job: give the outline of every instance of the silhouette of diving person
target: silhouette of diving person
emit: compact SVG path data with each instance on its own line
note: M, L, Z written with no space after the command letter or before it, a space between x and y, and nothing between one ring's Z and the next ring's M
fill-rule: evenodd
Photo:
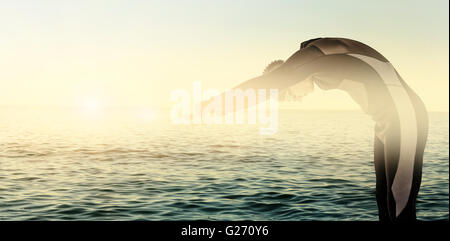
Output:
M350 96L375 122L374 158L376 178L376 196L380 221L403 221L416 220L416 200L421 182L423 156L428 133L428 120L427 111L423 103L416 93L408 86L389 61L374 49L358 41L342 38L316 38L301 43L301 48L285 61L275 61L267 67L262 76L251 79L235 87L235 89L277 89L284 98L300 98L312 91L315 84L324 90L339 89L347 92Z

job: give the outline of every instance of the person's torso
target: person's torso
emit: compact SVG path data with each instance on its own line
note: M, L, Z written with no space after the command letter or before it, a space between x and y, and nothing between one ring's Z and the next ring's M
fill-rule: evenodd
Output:
M313 46L319 49L324 55L318 58L331 57L335 59L332 63L339 66L332 66L328 65L323 67L332 71L323 70L313 75L314 83L322 89L339 89L348 93L351 97L361 108L361 109L372 117L374 121L381 124L390 122L398 114L396 109L405 107L410 95L415 95L398 74L390 62L382 55L372 48L364 44L354 40L339 38L321 38L308 43L307 47Z

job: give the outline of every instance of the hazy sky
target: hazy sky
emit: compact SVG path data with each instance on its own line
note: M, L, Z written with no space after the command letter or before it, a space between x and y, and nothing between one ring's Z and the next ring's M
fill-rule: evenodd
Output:
M449 59L448 0L420 1L260 1L112 1L48 1L0 0L0 105L74 105L84 98L97 98L111 105L168 106L171 91L176 88L191 88L192 81L202 81L205 87L223 89L233 86L244 80L260 75L267 64L276 59L285 59L298 49L301 42L315 37L336 36L356 39L375 48L391 61L405 80L423 99L429 110L448 110L449 94ZM345 94L336 91L326 92L317 91L300 103L300 108L339 109L357 108Z

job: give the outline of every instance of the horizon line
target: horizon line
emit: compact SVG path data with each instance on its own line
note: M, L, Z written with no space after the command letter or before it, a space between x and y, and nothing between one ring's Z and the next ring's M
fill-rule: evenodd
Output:
M78 109L79 107L75 105L32 105L14 104L8 105L0 104L0 109L13 108L31 108L54 109ZM284 111L288 110L297 111L330 111L330 112L334 111L339 112L339 111L343 112L348 111L355 112L359 111L364 112L360 109L356 108L342 108L338 109L322 108L304 108L282 107L278 109ZM120 106L116 106L104 108L111 110L123 110L141 108L149 108L156 109L162 111L166 111L170 110L170 107L145 106L145 105L124 105ZM431 109L426 111L431 112L438 112L449 113L449 110L435 110Z

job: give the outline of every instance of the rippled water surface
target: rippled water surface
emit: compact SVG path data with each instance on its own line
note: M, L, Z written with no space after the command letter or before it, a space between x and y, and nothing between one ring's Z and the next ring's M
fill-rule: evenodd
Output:
M111 121L82 120L58 113L51 118L41 112L30 110L19 111L0 108L0 220L190 220L194 219L227 220L377 220L377 208L375 198L375 177L373 165L373 124L370 118L359 112L283 111L280 115L280 126L277 134L270 136L258 135L259 126L249 125L227 126L171 126L165 121L132 121L127 119ZM422 220L449 220L449 160L448 113L431 113L429 141L425 152L423 180L417 203L418 218Z

